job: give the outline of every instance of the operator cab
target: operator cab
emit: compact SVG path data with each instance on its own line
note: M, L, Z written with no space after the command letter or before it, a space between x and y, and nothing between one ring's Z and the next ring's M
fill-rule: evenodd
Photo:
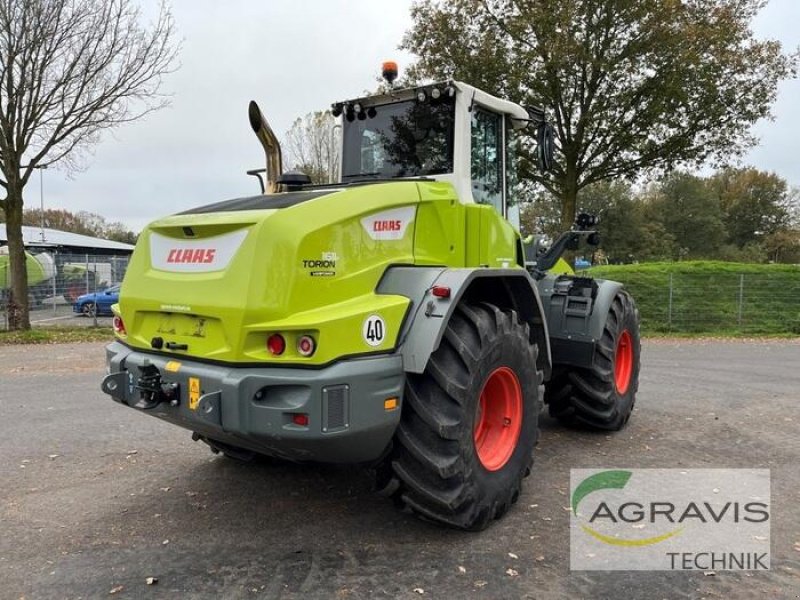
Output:
M342 136L341 184L402 178L422 178L448 181L455 187L462 202L492 205L496 211L518 227L519 223L516 189L516 153L519 131L531 123L539 125L540 166L548 166L552 159L552 129L545 121L541 110L529 111L514 103L497 98L462 82L448 81L337 103L332 106L332 115L341 116Z

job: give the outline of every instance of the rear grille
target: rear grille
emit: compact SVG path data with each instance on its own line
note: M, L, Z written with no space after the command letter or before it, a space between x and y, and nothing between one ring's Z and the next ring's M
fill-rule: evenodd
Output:
M322 432L330 432L345 429L349 426L348 412L349 408L349 385L338 385L323 388L322 393L323 407L323 423Z

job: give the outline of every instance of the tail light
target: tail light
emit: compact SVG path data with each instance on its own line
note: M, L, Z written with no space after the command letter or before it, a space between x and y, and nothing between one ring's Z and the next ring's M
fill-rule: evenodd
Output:
M281 355L285 352L286 344L284 337L280 334L273 334L268 338L267 343L267 348L271 354L276 355Z
M112 321L112 325L114 332L120 335L127 335L127 334L123 319L119 316L115 315Z
M308 357L314 354L316 347L316 343L313 337L309 335L303 335L298 338L297 343L297 351L301 356Z

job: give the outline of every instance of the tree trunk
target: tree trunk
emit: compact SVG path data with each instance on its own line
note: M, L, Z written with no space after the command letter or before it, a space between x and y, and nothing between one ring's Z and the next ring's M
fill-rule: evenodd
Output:
M578 180L577 167L574 161L565 156L565 171L564 184L561 199L561 232L566 231L572 228L576 217L576 212L578 185Z
M23 207L21 182L12 180L8 182L8 192L5 203L6 223L6 230L8 242L9 258L10 292L7 305L8 321L10 330L30 330L30 324L28 294L28 280L26 258L22 233L22 217Z

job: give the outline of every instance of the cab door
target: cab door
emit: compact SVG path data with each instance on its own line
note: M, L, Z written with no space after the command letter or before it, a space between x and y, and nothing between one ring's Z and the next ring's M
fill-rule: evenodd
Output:
M478 259L480 265L491 267L509 268L518 264L517 249L517 234L514 227L508 222L508 202L507 197L505 116L476 106L472 110L470 165L472 194L475 205L468 206L468 223L472 224L470 237L473 244L477 242L478 252L467 253Z

